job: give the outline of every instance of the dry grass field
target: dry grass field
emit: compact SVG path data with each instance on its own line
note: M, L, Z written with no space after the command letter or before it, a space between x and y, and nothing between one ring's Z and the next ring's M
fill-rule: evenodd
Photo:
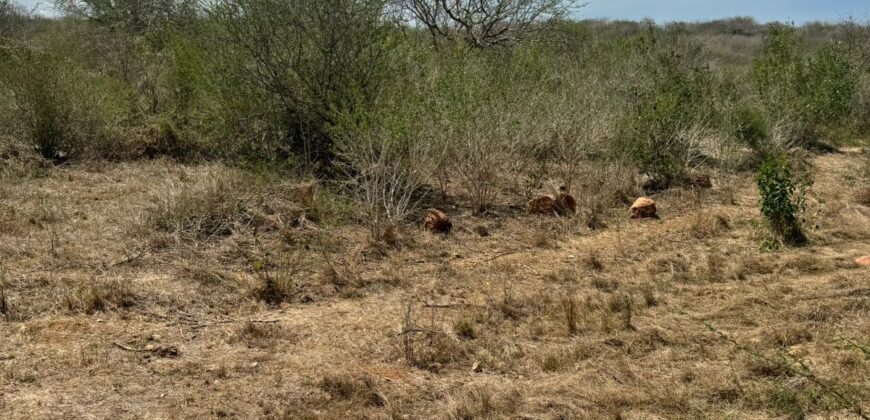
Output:
M816 176L810 208L809 246L760 252L758 196L750 176L719 176L710 190L671 189L656 196L661 220L629 220L626 206L605 210L600 229L590 230L578 220L527 216L521 207L501 207L488 217L473 217L469 208L444 206L454 222L453 232L444 238L409 226L392 248L369 245L366 231L322 188L312 195L310 186L259 178L221 165L184 165L161 160L114 164L95 162L48 169L33 177L5 179L0 186L0 310L0 412L3 418L765 418L777 417L852 418L870 415L870 268L857 266L854 259L870 253L870 205L867 188L868 152L855 149L811 158Z

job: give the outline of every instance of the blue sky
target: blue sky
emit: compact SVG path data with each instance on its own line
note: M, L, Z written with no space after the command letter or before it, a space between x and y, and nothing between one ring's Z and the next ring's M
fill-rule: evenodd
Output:
M870 18L870 0L682 0L590 0L589 4L577 12L579 18L597 18L638 20L645 18L651 18L661 23L675 20L688 21L709 20L718 18L738 16L751 16L762 22L777 21L793 21L799 24L809 21L821 20L826 21L836 21L849 16L865 19ZM45 12L51 11L51 2L43 0L18 0L30 8L36 7Z
M799 24L809 21L837 21L849 16L867 19L870 15L870 0L686 0L589 0L589 4L577 12L580 17L639 20L645 18L652 18L658 22L679 21L695 21L737 16L752 16L761 22L780 21L793 21Z

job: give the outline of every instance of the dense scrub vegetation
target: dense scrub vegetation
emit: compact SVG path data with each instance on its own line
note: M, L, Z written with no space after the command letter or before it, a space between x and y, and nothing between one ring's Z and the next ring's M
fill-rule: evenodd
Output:
M585 169L618 166L648 176L650 189L690 182L695 170L747 170L792 148L857 142L870 137L870 29L859 23L764 26L746 18L695 24L667 24L569 20L572 2L537 1L535 14L508 0L500 20L487 21L427 7L427 1L340 0L288 2L277 0L221 0L204 10L191 1L145 2L131 10L88 0L62 0L56 4L65 17L49 20L28 15L27 11L5 0L0 5L0 132L5 152L34 150L47 160L124 159L165 156L180 160L223 160L234 163L287 169L351 183L349 190L363 203L375 238L380 239L416 209L422 193L456 185L475 214L490 212L503 192L528 198L549 182L571 188Z

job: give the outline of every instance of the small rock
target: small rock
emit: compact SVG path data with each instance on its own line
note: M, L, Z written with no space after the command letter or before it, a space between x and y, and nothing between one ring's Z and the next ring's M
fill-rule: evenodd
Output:
M253 368L254 368L258 367L259 363L257 362L252 362L251 364L250 362L250 367Z
M472 369L473 372L480 372L482 371L482 367L480 362L479 361L475 361L473 364Z
M650 198L642 197L636 200L630 209L630 214L632 219L645 218L658 218L656 205L655 201Z
M864 256L857 259L855 261L859 266L870 267L870 255L866 256Z
M149 344L144 347L144 350L149 351L155 351L157 348L157 346L153 344Z
M452 228L452 223L445 212L432 208L427 210L427 213L425 217L424 228L434 233L441 233L446 234L450 232Z

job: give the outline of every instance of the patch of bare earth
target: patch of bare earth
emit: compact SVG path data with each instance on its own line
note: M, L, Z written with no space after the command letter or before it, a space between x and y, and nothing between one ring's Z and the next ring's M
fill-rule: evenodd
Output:
M367 245L365 229L339 217L341 204L306 203L297 186L265 184L254 195L252 184L237 185L229 168L155 162L52 169L47 177L4 180L0 185L0 253L3 321L0 327L0 409L3 418L501 418L754 418L815 416L859 419L870 411L870 272L853 261L870 253L870 210L860 194L867 186L852 178L866 162L858 154L832 154L817 158L809 247L760 252L757 199L750 177L715 180L713 191L672 190L656 197L662 220L632 221L623 208L608 216L605 228L590 230L578 222L527 216L476 218L463 209L451 211L455 230L445 238L410 227L401 246L384 250Z

